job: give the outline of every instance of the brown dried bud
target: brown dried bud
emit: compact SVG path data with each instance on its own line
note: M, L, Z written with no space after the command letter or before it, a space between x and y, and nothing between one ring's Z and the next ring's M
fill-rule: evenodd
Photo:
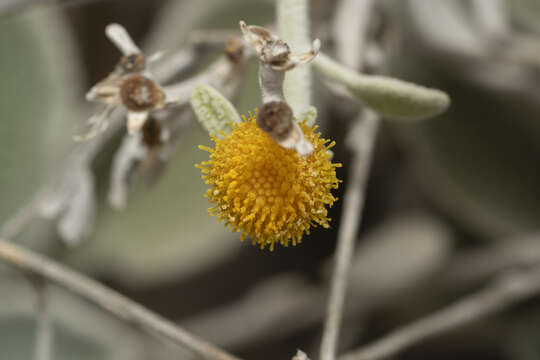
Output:
M143 54L137 53L139 54L133 54L125 56L122 56L117 66L121 73L128 73L141 72L145 69L146 65L146 58Z
M160 123L153 117L149 117L145 122L142 128L142 142L149 148L154 148L159 146L163 144L162 133L162 127Z
M264 104L257 114L257 123L259 127L270 134L274 138L279 141L285 140L293 129L293 115L292 110L287 103L279 101L272 101Z
M140 74L127 76L123 82L120 89L120 95L123 103L129 110L136 111L144 111L163 107L165 99L165 93L156 85L154 81Z
M230 61L234 63L237 63L242 59L244 51L244 47L243 43L241 39L235 37L228 40L225 45L224 50L225 54Z
M281 40L276 40L267 43L264 47L262 51L262 55L265 62L271 65L276 66L282 66L288 62L290 54L290 49L287 43Z

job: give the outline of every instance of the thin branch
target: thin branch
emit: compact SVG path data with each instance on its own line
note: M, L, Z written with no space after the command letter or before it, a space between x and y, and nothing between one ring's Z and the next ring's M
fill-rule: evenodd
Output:
M47 286L42 278L38 280L34 281L36 292L36 317L37 315L35 347L34 360L53 360L54 344L54 325L51 317L48 296Z
M50 189L48 185L45 185L38 191L28 203L5 222L1 225L0 230L0 238L12 239L18 235L32 220L35 216L41 202Z
M540 293L540 267L538 266L527 271L508 273L496 279L493 283L482 290L435 313L404 327L377 341L358 350L344 356L339 360L378 360L385 359L402 351L420 342L437 336L445 332L450 331L506 309L510 306L520 301Z
M339 228L334 268L331 280L331 285L319 357L323 360L334 360L336 355L338 338L343 316L350 269L354 252L354 246L359 226L361 221L365 199L365 190L370 168L372 156L379 125L379 118L372 110L365 109L358 117L347 140L349 145L353 151L350 173L344 197L343 217ZM362 9L365 13L361 14L338 11L335 21L341 23L340 26L335 25L334 37L348 39L348 44L344 41L338 41L338 54L349 66L360 67L364 49L362 47L366 42L369 14L373 9L372 3L367 2ZM364 32L348 34L347 22L366 22L351 28ZM350 8L356 6L346 5L352 1L342 0L341 8ZM348 51L342 49L348 46L354 50ZM360 62L354 65L352 61ZM361 56L354 56L357 52Z
M53 261L4 240L0 240L0 258L9 264L27 273L37 275L57 284L100 307L126 322L141 328L153 334L162 339L166 339L190 350L206 359L227 360L238 360L238 358L224 351L209 343L190 334L183 329L113 290L106 287L98 282Z
M368 31L369 21L375 4L375 0L341 0L336 7L333 23L333 29L336 52L336 56L345 66L356 69L360 69L363 67L364 51L367 42L366 35Z
M354 245L358 228L361 221L365 199L365 190L370 168L375 141L379 125L379 117L373 112L366 109L359 117L349 139L354 147L350 173L344 198L343 216L338 235L338 243L335 258L335 266L331 282L330 295L320 353L320 359L325 360L331 360L335 359L339 330L343 315L344 305L350 268L354 251Z

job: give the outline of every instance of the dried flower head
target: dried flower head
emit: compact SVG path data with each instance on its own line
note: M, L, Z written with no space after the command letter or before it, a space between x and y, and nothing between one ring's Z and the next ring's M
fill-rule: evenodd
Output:
M123 79L122 85L120 87L120 97L123 103L129 110L136 111L146 111L152 109L161 108L164 106L165 94L155 82L141 74L127 75Z
M253 25L248 26L245 22L240 21L240 27L246 41L250 46L254 48L262 63L270 65L274 71L285 71L294 68L295 66L308 63L316 57L320 48L320 42L318 38L313 41L312 49L308 52L297 54L291 54L288 44L283 41L266 29L262 27Z
M243 122L231 124L232 132L228 135L220 131L221 138L211 135L215 145L214 149L203 146L199 147L210 152L210 160L197 165L203 173L203 178L211 187L205 194L214 205L209 211L211 215L218 215L218 220L223 221L233 231L240 232L242 241L249 236L254 244L258 244L262 248L268 246L272 251L277 243L287 247L291 242L294 246L301 241L304 234L309 234L311 227L319 225L328 229L331 218L327 218L327 205L331 206L337 200L330 191L337 188L339 181L336 176L335 168L341 166L330 161L327 151L335 143L321 138L319 133L315 133L316 127L310 127L301 122L300 126L306 138L313 146L313 152L308 156L301 156L295 151L282 147L257 125L257 115L251 116Z
M128 109L127 122L128 133L132 134L141 129L151 111L162 109L167 103L165 92L153 78L147 67L148 63L153 61L145 56L135 44L127 32L120 24L109 24L105 31L110 40L116 45L123 55L113 71L104 79L91 88L86 96L87 100L100 102L105 104L106 108L101 114L92 117L89 121L91 127L89 132L84 136L75 139L84 140L99 134L107 128L108 123L107 118L116 107L123 106Z

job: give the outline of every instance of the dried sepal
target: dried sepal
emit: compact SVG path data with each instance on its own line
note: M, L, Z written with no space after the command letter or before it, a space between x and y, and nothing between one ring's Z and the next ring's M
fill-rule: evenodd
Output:
M249 46L253 47L260 57L266 44L273 41L278 40L278 38L265 28L259 26L253 25L248 26L244 21L240 21L239 24L245 40Z
M313 60L318 54L320 50L321 44L320 40L319 39L315 39L312 44L312 49L304 53L294 54L293 53L290 57L291 62L295 64L295 65L306 64Z
M114 104L118 102L120 87L123 81L122 78L115 73L108 75L105 79L100 81L89 90L86 94L86 100L100 102L108 104Z

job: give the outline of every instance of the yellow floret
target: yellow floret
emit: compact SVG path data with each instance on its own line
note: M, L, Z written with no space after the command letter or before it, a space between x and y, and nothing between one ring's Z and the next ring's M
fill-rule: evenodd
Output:
M314 147L313 153L305 157L298 155L295 150L286 149L275 143L271 137L258 127L252 115L244 122L231 125L232 130L230 135L211 136L215 144L215 149L203 146L199 148L210 152L210 160L197 165L201 170L206 183L211 186L205 195L214 206L208 210L211 215L217 215L219 221L223 221L230 230L240 232L242 241L249 236L254 244L258 244L262 248L268 245L272 251L276 243L286 246L300 243L304 234L309 234L310 227L319 225L328 229L331 218L327 218L326 205L331 206L337 200L330 192L339 186L335 168L342 165L332 163L327 150L336 144L320 137L320 133L315 133L316 127L300 124L305 137Z

